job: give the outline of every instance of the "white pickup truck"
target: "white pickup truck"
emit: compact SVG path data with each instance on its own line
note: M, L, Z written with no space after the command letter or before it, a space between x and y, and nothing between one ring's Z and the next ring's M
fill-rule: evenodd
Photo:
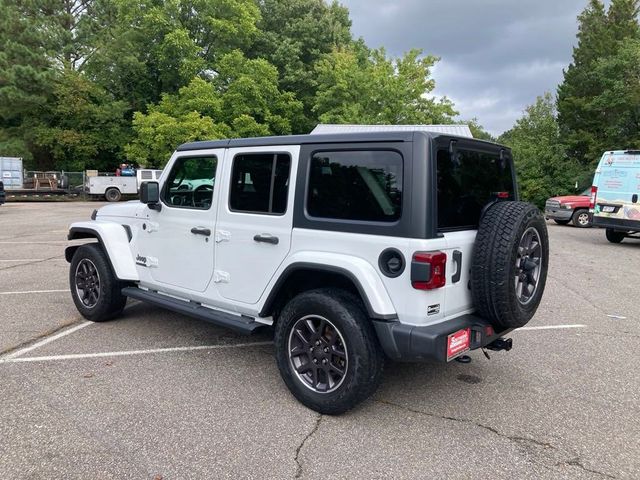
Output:
M119 202L123 195L137 195L141 183L147 181L158 181L163 170L143 169L138 169L135 176L87 176L85 191L90 195L103 197L110 202Z

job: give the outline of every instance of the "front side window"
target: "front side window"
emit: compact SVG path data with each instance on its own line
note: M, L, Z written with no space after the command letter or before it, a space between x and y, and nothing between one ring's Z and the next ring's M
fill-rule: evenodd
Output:
M438 228L444 230L467 229L474 229L478 227L482 210L485 205L492 200L498 198L513 200L515 196L511 162L505 158L501 158L499 154L460 149L451 154L448 150L438 150L437 157Z
M399 152L388 150L378 151L333 151L317 152L312 155L307 197L307 213L313 217L362 221L385 222L394 222L400 219L402 202L403 168L403 159Z
M281 215L286 212L288 195L291 157L286 153L260 153L258 154L242 154L234 157L233 163L229 204L231 210L236 212L257 213Z
M211 207L217 162L217 157L213 156L205 157L179 157L174 163L168 177L163 190L163 200L168 206L206 210Z

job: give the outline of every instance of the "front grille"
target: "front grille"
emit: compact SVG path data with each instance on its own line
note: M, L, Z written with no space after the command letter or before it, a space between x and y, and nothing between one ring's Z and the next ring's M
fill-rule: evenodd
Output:
M547 200L546 203L545 208L557 208L560 206L560 202L556 200Z

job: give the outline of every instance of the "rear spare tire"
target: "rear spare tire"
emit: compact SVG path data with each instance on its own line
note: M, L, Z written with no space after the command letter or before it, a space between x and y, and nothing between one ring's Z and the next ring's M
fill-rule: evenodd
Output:
M524 326L534 315L538 307L545 287L548 265L549 245L546 224L540 211L532 204L521 202L499 202L489 208L481 219L475 243L471 274L471 288L474 305L478 313L499 328L515 328Z

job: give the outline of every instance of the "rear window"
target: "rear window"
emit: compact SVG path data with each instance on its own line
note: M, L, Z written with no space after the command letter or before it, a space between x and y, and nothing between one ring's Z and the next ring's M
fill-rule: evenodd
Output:
M403 169L402 157L399 152L388 150L377 151L332 151L316 152L311 159L307 204L307 211L310 216L324 218L379 222L395 222L401 217Z
M495 154L470 150L458 149L452 154L447 150L438 150L437 154L438 228L442 230L452 230L477 228L483 207L490 201L498 196L511 200L515 200L511 162Z

